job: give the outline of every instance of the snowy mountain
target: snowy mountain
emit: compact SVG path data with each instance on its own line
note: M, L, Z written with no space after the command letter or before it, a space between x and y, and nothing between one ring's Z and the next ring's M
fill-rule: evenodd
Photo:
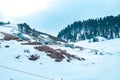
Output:
M20 29L18 25L14 24L8 24L6 25L1 25L0 28L0 80L120 80L120 75L119 77L120 71L120 52L119 47L120 49L119 43L120 45L120 39L105 40L105 41L93 43L94 42L88 43L88 41L87 40L74 43L66 43L56 38L51 38L49 34L47 34L40 32L40 33L35 30L30 28L30 31L26 32L25 28L24 26L21 32ZM36 36L33 32L33 31L38 33L35 33L40 36Z

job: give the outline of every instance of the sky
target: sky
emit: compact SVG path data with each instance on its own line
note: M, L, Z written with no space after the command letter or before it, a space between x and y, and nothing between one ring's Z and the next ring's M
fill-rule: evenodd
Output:
M48 33L52 35L56 36L61 29L65 28L68 24L72 24L74 21L85 20L89 19L90 18L97 18L112 15L116 16L116 15L120 14L120 0L0 0L0 20L3 21L9 21L12 23L24 23L24 22L28 23L31 27L36 29L42 32Z

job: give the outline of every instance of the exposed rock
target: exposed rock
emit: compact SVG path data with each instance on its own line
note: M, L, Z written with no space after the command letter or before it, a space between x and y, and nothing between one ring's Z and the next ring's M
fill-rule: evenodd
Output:
M29 60L36 61L38 59L39 59L40 56L36 54L34 55L30 55Z
M65 60L65 56L67 58L67 62L71 62L69 61L73 59L82 60L86 60L83 58L81 58L75 55L71 55L69 52L68 54L66 50L56 49L54 49L50 47L46 46L39 46L37 47L33 47L36 49L40 51L43 51L48 54L46 55L54 59L55 59L56 62L59 62L63 60L64 58Z

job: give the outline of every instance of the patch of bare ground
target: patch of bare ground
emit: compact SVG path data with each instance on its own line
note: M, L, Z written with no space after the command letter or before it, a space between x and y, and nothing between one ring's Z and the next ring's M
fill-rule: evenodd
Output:
M54 59L55 59L56 62L60 62L64 59L66 58L67 62L69 62L73 59L81 60L85 60L85 58L81 58L75 55L71 55L69 52L68 54L66 50L56 49L54 49L50 47L46 46L36 46L38 47L33 47L36 49L40 51L43 51L48 54L46 55Z
M10 34L4 32L0 32L0 33L4 35L4 39L2 40L19 40L19 38Z
M9 48L11 46L7 45L6 44L5 48Z
M19 39L16 41L21 42L26 40Z
M23 45L42 45L38 42L28 42L26 43L20 43Z

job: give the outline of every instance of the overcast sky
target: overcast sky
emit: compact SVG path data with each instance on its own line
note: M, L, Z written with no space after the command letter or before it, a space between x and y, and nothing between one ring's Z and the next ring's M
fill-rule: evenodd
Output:
M8 21L16 23L21 23L25 22L29 24L32 28L38 29L40 31L52 34L53 35L57 35L58 32L69 24L73 23L75 21L82 20L86 20L90 18L97 18L112 15L116 15L120 14L120 0L0 0L0 20Z

